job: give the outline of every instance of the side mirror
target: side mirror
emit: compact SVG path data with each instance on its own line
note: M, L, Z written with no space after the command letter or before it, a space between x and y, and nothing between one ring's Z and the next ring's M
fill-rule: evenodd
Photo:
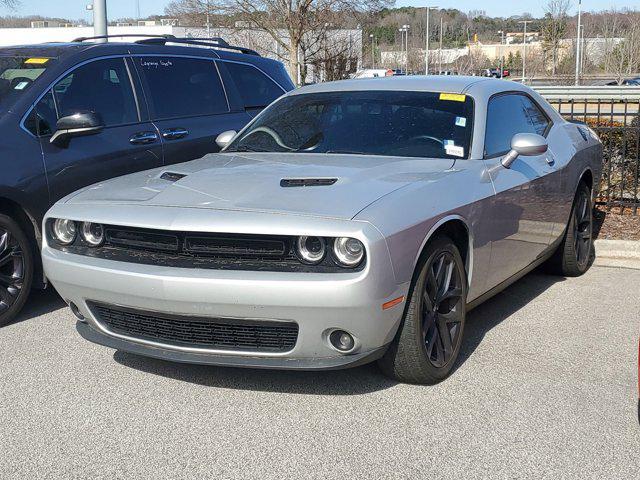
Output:
M62 117L56 122L56 130L49 142L62 147L66 147L72 137L96 134L104 128L104 123L100 115L95 112L79 112L74 114Z
M229 130L221 133L217 136L215 141L218 146L222 149L224 149L233 139L237 133L235 130Z
M548 149L548 143L545 137L537 134L529 133L521 133L513 136L511 143L511 151L500 161L505 168L510 168L514 161L520 156L534 156L544 154Z

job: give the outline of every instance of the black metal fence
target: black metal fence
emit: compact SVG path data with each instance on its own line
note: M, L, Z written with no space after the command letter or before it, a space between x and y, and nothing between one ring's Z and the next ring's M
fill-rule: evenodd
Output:
M603 173L597 202L613 212L637 215L640 211L640 97L629 98L599 99L590 98L581 100L575 98L561 99L548 99L566 119L584 121L599 135L604 145Z

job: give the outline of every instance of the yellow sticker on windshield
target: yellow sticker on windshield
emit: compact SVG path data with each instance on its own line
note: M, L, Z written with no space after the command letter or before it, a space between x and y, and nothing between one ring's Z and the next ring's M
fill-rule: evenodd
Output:
M444 101L448 101L465 102L466 100L466 95L462 94L448 93L440 93L439 99Z
M47 63L49 60L49 58L28 58L30 59L26 59L24 63L27 64L36 64L41 65Z

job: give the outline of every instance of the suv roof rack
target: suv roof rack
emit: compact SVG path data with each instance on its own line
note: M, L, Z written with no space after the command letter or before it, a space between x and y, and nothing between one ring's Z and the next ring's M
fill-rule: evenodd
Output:
M167 43L173 43L208 47L213 48L218 48L238 51L242 53L257 56L261 55L254 50L243 47L231 45L221 37L203 38L198 38L176 37L170 34L157 35L143 34L123 34L115 35L107 35L82 37L75 38L72 42L83 42L89 40L93 40L115 38L143 38L134 42L140 44L164 45Z
M156 36L147 38L134 42L141 44L159 44L174 43L209 47L214 48L219 48L238 51L242 53L256 56L260 56L260 54L254 50L244 47L231 45L221 37L201 38L166 36Z
M89 40L105 39L114 38L120 38L133 37L138 38L142 37L149 38L175 38L173 35L169 34L156 35L146 34L115 34L111 35L103 35L97 36L79 37L74 39L70 42L83 42Z

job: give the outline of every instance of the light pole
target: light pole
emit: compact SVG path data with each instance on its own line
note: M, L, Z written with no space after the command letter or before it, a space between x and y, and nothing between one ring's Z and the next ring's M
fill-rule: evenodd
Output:
M375 36L372 34L370 34L369 37L371 40L371 50L372 68L376 69L375 68Z
M443 18L441 15L440 19L439 46L438 56L439 64L439 70L438 74L442 74L442 53L443 31Z
M430 25L430 10L439 8L436 6L426 6L426 37L425 60L425 75L429 75L429 59Z
M582 27L581 20L581 4L582 0L578 0L578 15L577 19L578 23L577 27L576 50L575 80L575 85L579 85L580 81L580 67L581 45L581 31Z
M522 83L524 84L526 81L526 56L527 26L528 23L532 23L532 20L527 20L523 21L519 21L518 23L520 23L524 25L523 36L523 54L522 75Z
M404 25L398 30L401 34L401 40L402 48L405 52L405 74L407 74L408 66L408 54L409 50L408 37L408 33L410 26L408 25ZM405 48L405 40L406 42L406 51Z
M504 30L499 30L497 33L501 35L500 60L500 76L501 80L503 78L504 70Z
M107 19L106 0L93 0L93 12L94 34L96 36L105 36L108 34L107 25ZM98 42L106 42L108 39L99 39Z

